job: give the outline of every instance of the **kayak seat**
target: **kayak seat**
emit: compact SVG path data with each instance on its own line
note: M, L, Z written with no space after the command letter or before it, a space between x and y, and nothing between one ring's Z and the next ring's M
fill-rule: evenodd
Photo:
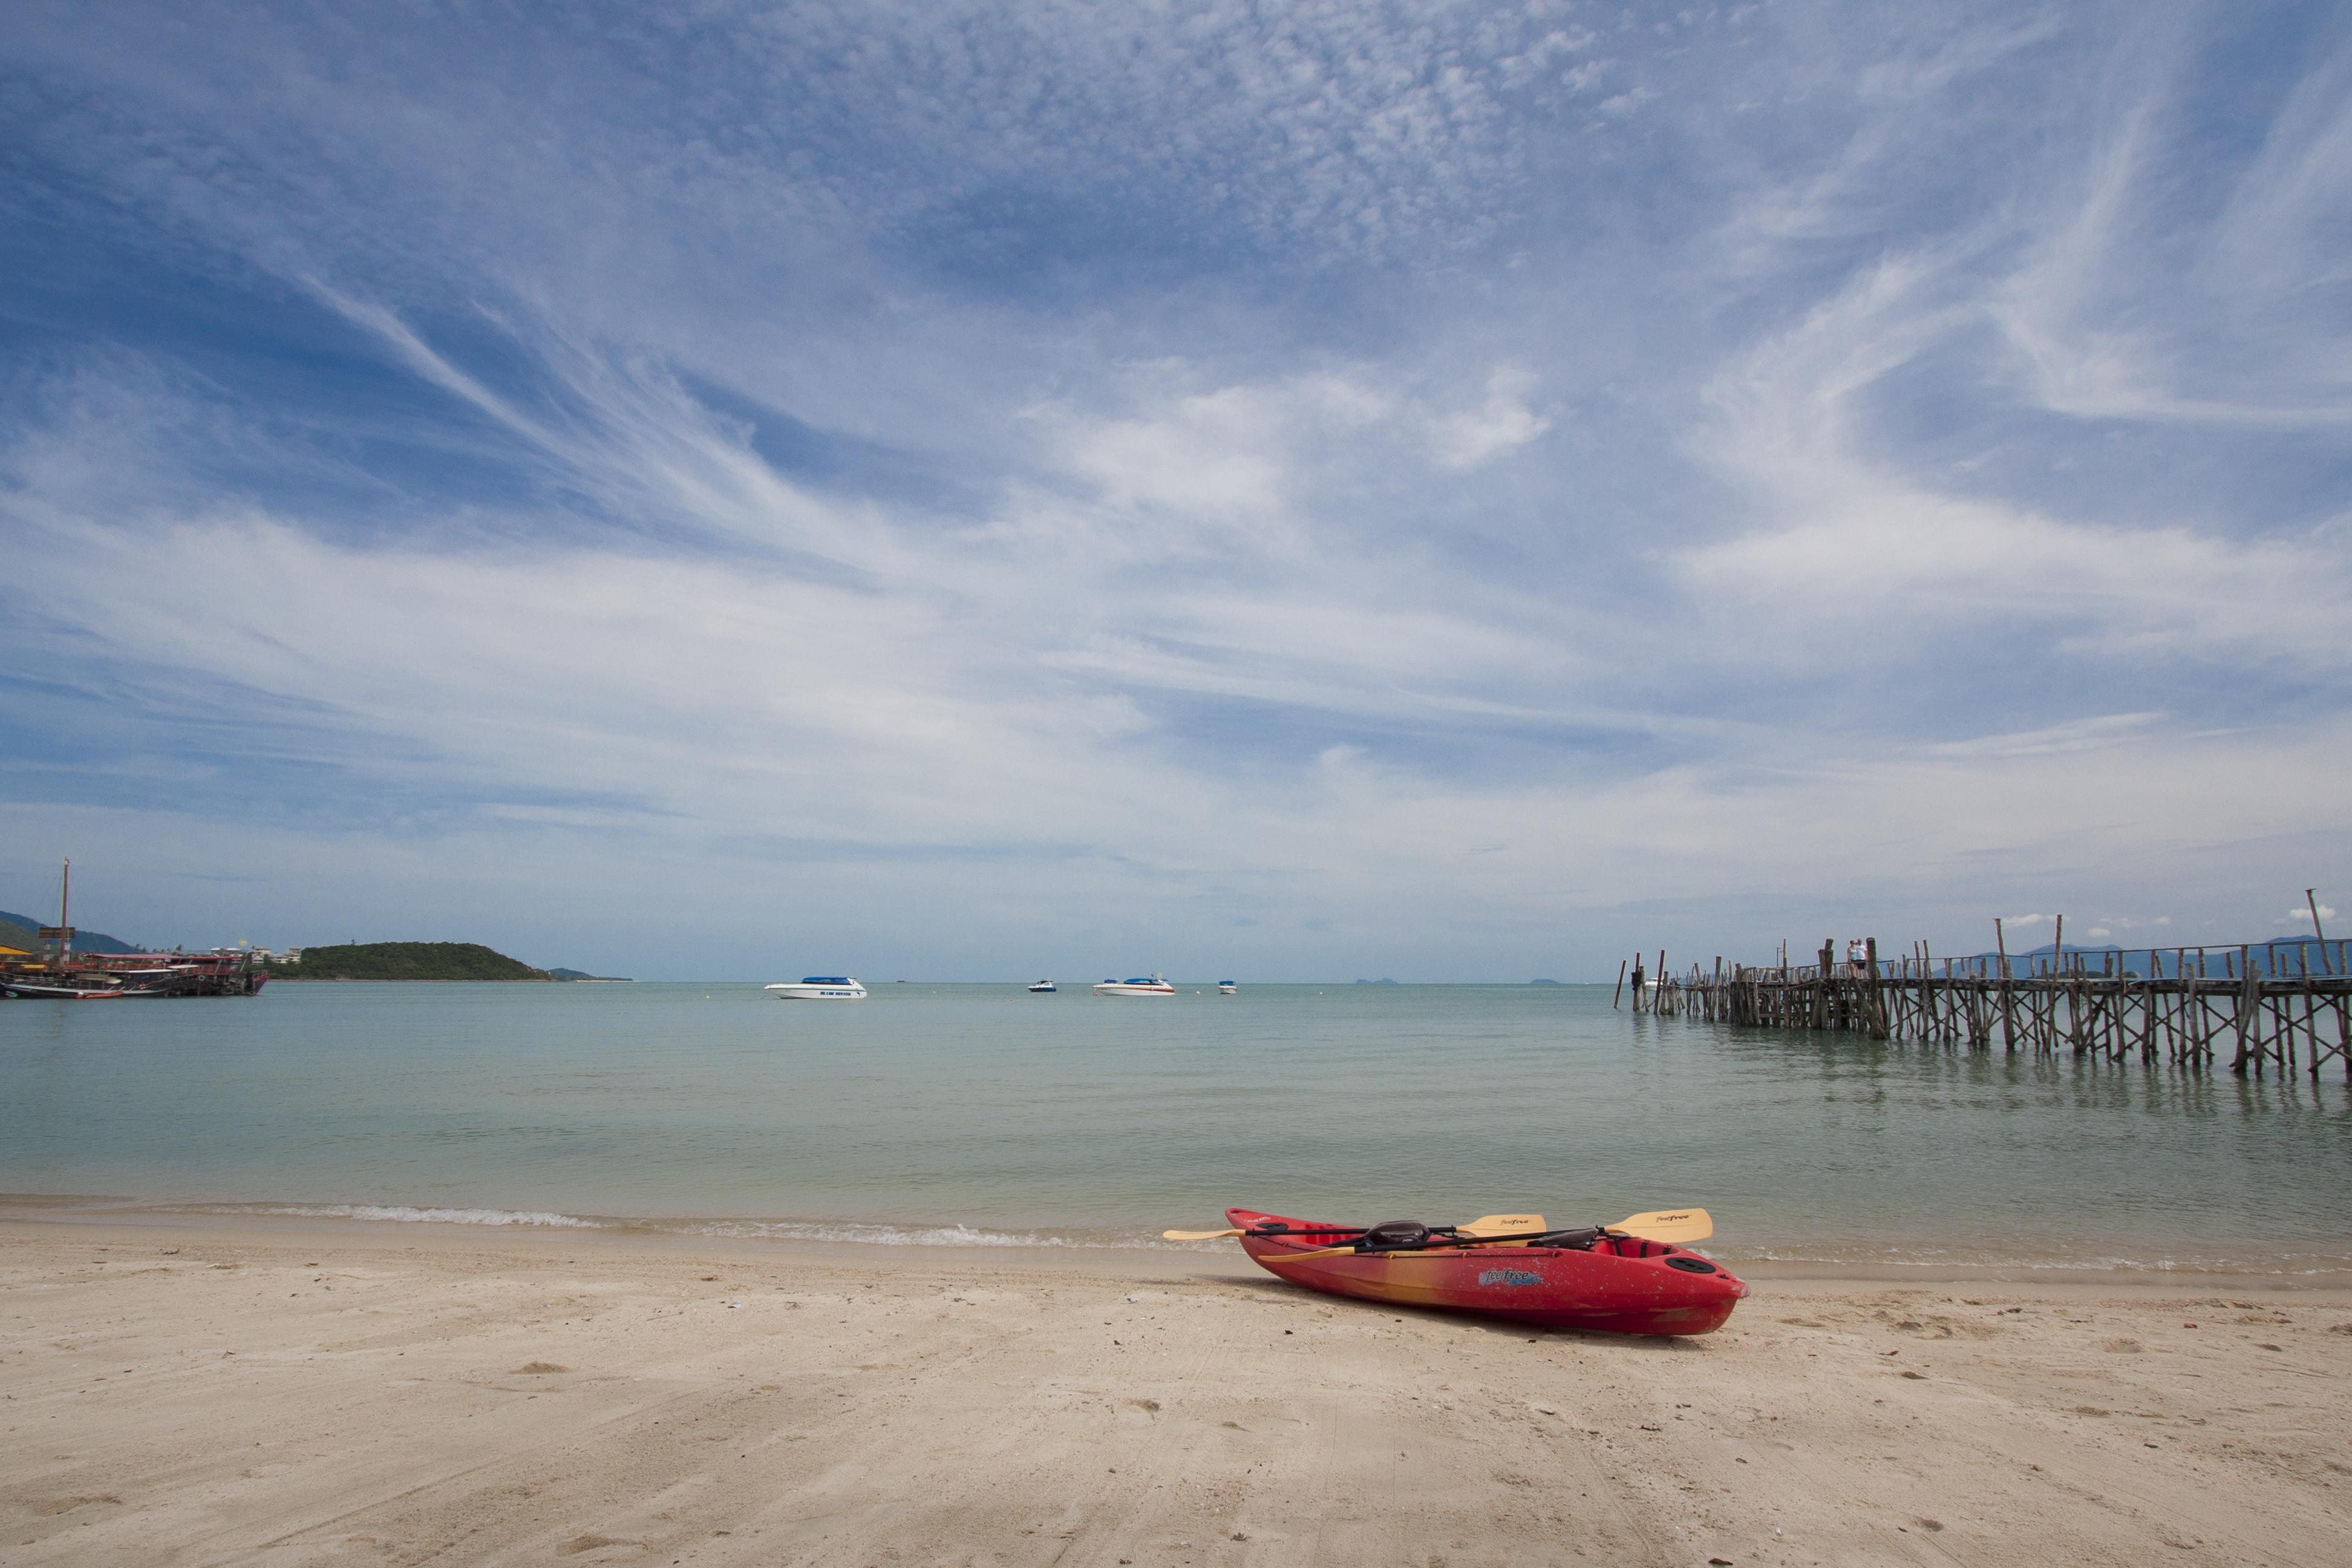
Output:
M1601 1237L1601 1229L1596 1226L1578 1229L1550 1233L1537 1239L1528 1245L1542 1248L1564 1250L1591 1251Z
M1392 1221L1375 1225L1364 1232L1359 1244L1359 1250L1367 1251L1420 1247L1426 1245L1431 1236L1429 1226L1417 1222Z

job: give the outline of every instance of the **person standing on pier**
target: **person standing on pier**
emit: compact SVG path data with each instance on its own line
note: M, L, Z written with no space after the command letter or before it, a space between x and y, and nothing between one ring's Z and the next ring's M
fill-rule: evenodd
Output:
M1865 939L1853 939L1848 942L1848 961L1850 973L1856 978L1866 978L1868 970L1867 942Z

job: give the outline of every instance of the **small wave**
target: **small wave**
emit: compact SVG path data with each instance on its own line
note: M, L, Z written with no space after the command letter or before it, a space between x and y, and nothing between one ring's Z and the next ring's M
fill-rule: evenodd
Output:
M928 1226L903 1226L875 1223L737 1220L699 1222L679 1225L658 1225L656 1228L735 1238L798 1240L895 1246L1032 1247L1054 1247L1118 1244L1087 1242L1066 1237L1034 1232L992 1231L959 1224Z
M1087 1249L1215 1250L1200 1244L1173 1244L1149 1234L1097 1233L1082 1235L1034 1231L993 1230L958 1223L940 1226L901 1226L873 1222L717 1220L691 1222L649 1222L649 1228L730 1238L850 1243L878 1246L1023 1247Z
M2352 1271L2352 1258L2300 1253L2272 1258L2143 1258L2106 1255L2058 1257L1931 1247L1822 1249L1769 1247L1740 1250L1730 1261L1780 1263L1826 1268L1849 1267L1936 1269L1956 1268L2023 1273L2135 1273L2293 1277L2336 1275Z
M298 1205L294 1204L179 1205L184 1212L268 1216L335 1218L373 1221L561 1228L611 1228L616 1222L544 1211L515 1211L478 1208L425 1207L394 1205L353 1204Z
M1102 1232L1080 1234L991 1229L960 1223L925 1226L850 1221L594 1217L553 1212L354 1203L217 1203L165 1205L178 1212L219 1215L503 1226L646 1231L733 1239L819 1242L904 1247L962 1247L1029 1248L1219 1250L1209 1244L1172 1244L1147 1233Z

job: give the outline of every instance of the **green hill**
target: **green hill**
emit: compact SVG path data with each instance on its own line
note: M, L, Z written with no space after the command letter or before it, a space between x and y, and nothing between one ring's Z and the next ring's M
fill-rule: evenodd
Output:
M42 948L35 934L43 923L30 917L7 911L0 911L0 926L12 929L0 929L0 944L37 952ZM130 953L143 950L101 932L78 930L74 942L75 952L85 953Z
M548 981L548 973L477 943L395 942L304 947L299 963L277 967L280 979L309 981Z

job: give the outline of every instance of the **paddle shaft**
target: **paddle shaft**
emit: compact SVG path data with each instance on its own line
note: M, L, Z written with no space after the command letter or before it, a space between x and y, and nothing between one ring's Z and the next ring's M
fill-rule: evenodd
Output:
M1544 1232L1530 1235L1486 1237L1452 1237L1414 1246L1381 1248L1357 1254L1363 1256L1409 1255L1441 1249L1536 1241L1559 1232ZM1288 1261L1358 1251L1357 1247L1342 1245L1291 1254L1282 1260ZM1605 1235L1607 1227L1600 1227Z
M1287 1255L1286 1261L1307 1258L1354 1251L1360 1256L1410 1256L1444 1249L1518 1243L1538 1243L1547 1237L1573 1233L1555 1230L1530 1234L1494 1237L1456 1237L1414 1246L1370 1249L1370 1253L1346 1245L1318 1248ZM1660 1237L1643 1236L1639 1224L1653 1215L1636 1215L1614 1225L1591 1227L1600 1237L1609 1236L1660 1242ZM1711 1223L1689 1238L1704 1239L1711 1231Z
M1188 1241L1254 1237L1263 1239L1330 1236L1360 1237L1369 1233L1370 1227L1332 1226L1328 1227L1286 1227L1276 1229L1249 1229L1231 1228L1209 1231L1163 1230L1163 1239ZM1458 1234L1458 1226L1431 1226L1432 1234Z
M1297 1239L1312 1237L1348 1237L1354 1241L1289 1255L1294 1258L1324 1256L1338 1252L1410 1253L1460 1247L1528 1243L1572 1233L1550 1227L1501 1234L1482 1234L1475 1227L1496 1222L1544 1226L1541 1215L1488 1215L1462 1226L1428 1226L1423 1242L1409 1246L1364 1248L1362 1240L1379 1227L1268 1226L1211 1232L1164 1232L1165 1238L1174 1240L1208 1239L1223 1237ZM1711 1218L1704 1209L1651 1211L1628 1216L1613 1225L1591 1227L1596 1234L1611 1234L1660 1243L1682 1243L1706 1240L1713 1232Z

